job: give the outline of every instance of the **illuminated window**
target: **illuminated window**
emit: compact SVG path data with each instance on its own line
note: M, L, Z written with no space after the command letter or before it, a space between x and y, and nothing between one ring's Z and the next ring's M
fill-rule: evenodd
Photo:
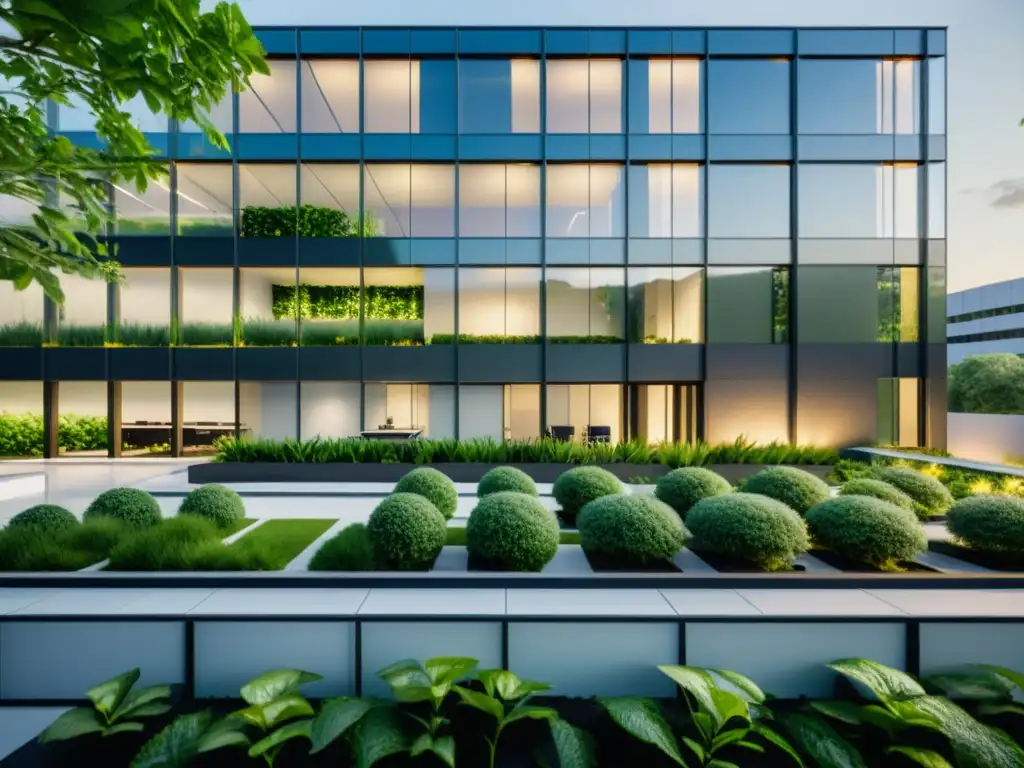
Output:
M648 133L674 133L683 134L700 133L701 62L697 60L682 60L661 59L648 61Z
M618 133L622 131L622 74L623 64L621 60L550 60L546 62L547 90L547 133Z

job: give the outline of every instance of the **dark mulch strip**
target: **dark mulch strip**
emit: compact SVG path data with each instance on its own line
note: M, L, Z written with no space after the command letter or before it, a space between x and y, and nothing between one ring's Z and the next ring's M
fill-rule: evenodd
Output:
M953 557L976 565L994 570L1015 572L1024 571L1024 553L1000 552L995 552L972 549L952 542L933 540L929 542L929 550Z
M633 563L627 563L594 553L583 551L593 571L598 572L654 573L678 573L682 571L675 563L667 560L660 562L641 565Z
M830 550L822 549L812 549L809 554L827 564L846 572L855 573L879 573L883 571L868 564L850 559ZM936 569L911 561L901 561L898 566L909 572L919 572L938 573Z
M723 573L766 573L764 569L749 561L741 560L706 551L693 549L693 551L698 557L716 570ZM804 566L795 563L788 571L774 571L778 572L788 572L805 571Z

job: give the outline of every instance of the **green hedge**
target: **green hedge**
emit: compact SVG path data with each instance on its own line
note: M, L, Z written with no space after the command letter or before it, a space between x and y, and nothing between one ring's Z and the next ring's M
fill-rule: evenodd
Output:
M41 414L13 414L2 412L0 416L0 457L42 456L43 451L43 418ZM58 442L61 448L70 451L107 450L107 419L103 417L69 415L59 416Z
M38 347L42 345L44 338L43 329L41 325L29 322L20 322L0 326L0 347Z
M358 216L351 218L347 212L323 206L303 205L277 207L247 206L241 212L240 237L258 237L269 238L293 236L297 235L304 237L358 237Z
M358 319L360 308L360 286L347 286L298 284L298 286L272 285L272 312L275 319L294 318L313 319ZM363 316L368 319L395 320L423 320L424 286L372 286L363 287Z
M231 462L398 463L421 465L446 462L458 463L519 464L525 463L594 464L626 463L633 465L661 464L672 468L713 464L791 464L830 465L839 460L835 450L813 446L794 446L778 443L759 445L739 440L732 443L712 445L705 443L669 443L649 444L641 440L612 444L589 444L573 441L555 441L550 439L497 441L489 439L420 439L402 442L356 438L333 438L299 441L292 439L281 440L244 438L228 438L220 442L216 461Z

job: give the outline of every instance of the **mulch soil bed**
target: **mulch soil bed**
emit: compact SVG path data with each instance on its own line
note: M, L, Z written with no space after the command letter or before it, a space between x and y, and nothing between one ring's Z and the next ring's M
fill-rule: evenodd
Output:
M820 549L814 549L807 553L825 563L848 573L880 573L884 571L865 563L850 559L830 550ZM936 569L911 561L902 561L898 565L907 572L917 572L938 573Z

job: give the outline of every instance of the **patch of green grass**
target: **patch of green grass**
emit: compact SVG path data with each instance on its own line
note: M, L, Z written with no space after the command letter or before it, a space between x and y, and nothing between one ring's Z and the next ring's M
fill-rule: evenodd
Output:
M447 530L446 546L465 546L466 542L466 526L449 526ZM580 544L580 535L578 531L571 531L561 530L559 544Z
M223 537L227 537L232 535L257 522L257 518L244 518L233 521L228 525L218 529Z
M228 550L251 550L255 548L262 548L269 558L273 569L281 569L331 527L337 521L332 519L277 519L269 521L229 546Z
M0 571L9 572L52 571L75 571L89 566L104 560L117 544L129 535L124 526L113 519L99 519L76 525L55 534L28 528L17 528L0 530Z

